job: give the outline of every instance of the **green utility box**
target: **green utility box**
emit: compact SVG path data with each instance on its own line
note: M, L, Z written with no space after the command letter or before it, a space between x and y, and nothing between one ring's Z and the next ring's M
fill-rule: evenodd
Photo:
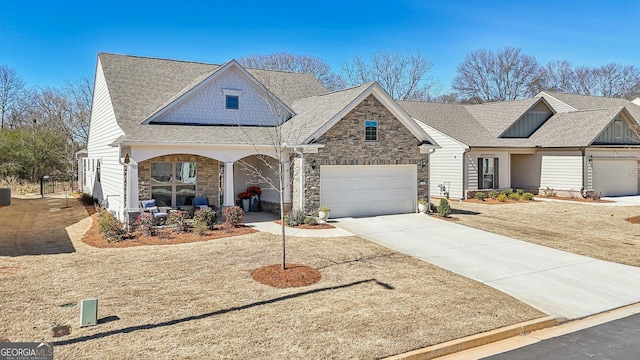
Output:
M80 327L89 326L93 326L97 325L98 300L99 299L86 299L81 301L80 310Z

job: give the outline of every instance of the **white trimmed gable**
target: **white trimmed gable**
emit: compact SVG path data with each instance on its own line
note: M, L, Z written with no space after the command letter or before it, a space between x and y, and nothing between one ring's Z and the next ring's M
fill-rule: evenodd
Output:
M274 126L276 117L281 122L286 120L292 116L293 112L289 109L242 68L233 61L230 65L224 66L216 71L206 79L199 83L146 120L145 124L171 124L226 125L267 126ZM226 108L226 96L238 96L239 106L237 110Z

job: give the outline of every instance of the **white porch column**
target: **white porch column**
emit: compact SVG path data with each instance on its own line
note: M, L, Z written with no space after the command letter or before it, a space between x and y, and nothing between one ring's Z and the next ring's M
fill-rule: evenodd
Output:
M133 212L138 211L139 203L138 173L138 164L131 161L128 167L127 174L127 190L128 190L126 207L128 208L129 212Z
M225 162L224 175L225 175L224 182L224 201L223 206L227 207L235 205L234 182L234 162Z
M284 163L283 164L284 169L283 173L284 183L285 184L284 191L284 202L285 204L293 202L292 201L292 192L291 169L291 162L289 161Z

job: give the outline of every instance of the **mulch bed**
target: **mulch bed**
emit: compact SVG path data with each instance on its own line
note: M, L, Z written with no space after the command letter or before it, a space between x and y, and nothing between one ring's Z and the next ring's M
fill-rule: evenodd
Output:
M329 229L335 228L334 226L327 223L323 223L325 224L315 224L317 225L304 224L293 227L288 225L285 225L286 227L302 229L310 229L314 230ZM274 222L280 225L281 224L281 220L274 220Z
M573 197L567 197L557 196L551 197L549 196L539 195L536 197L543 198L570 201L582 202L603 203L611 203L614 201L606 200L595 200L591 198Z
M275 264L266 266L256 269L251 272L251 275L254 280L263 284L277 288L287 288L308 286L317 283L321 279L321 275L319 271L308 266L304 265L287 263L284 270L281 269L281 264Z
M635 217L631 217L624 219L627 221L634 224L640 224L640 216L633 216Z
M428 215L439 219L440 219L448 221L456 221L460 220L459 218L450 216L448 217L443 217L435 213L430 214Z
M93 223L89 231L82 237L82 241L88 245L98 248L122 248L147 245L166 245L187 243L205 241L222 238L247 234L256 232L256 230L243 226L231 229L231 231L223 230L218 227L212 231L208 231L205 235L198 235L190 232L182 233L177 233L170 229L158 229L156 236L142 236L141 234L133 233L131 238L120 241L114 241L108 242L99 231L96 215L92 215Z
M472 203L478 203L491 205L508 204L517 203L528 202L532 202L529 200L509 200L502 202L495 199L490 198L486 198L483 200L473 198L471 199L465 199L462 201Z

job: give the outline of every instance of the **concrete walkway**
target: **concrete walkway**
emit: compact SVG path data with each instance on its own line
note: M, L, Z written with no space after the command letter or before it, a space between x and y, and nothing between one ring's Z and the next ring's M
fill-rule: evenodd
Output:
M276 214L265 212L249 212L245 214L245 225L253 228L259 231L280 235L282 230L282 228L280 224L273 222L280 217ZM302 229L290 227L285 227L285 233L287 236L308 237L334 237L353 236L352 233L339 227L335 227L332 229L323 229L319 230L309 229Z
M404 253L481 282L504 292L548 314L559 318L576 319L634 303L640 302L640 268L613 263L565 252L468 227L420 214L403 214L362 218L338 218L334 224L352 233L397 251Z

